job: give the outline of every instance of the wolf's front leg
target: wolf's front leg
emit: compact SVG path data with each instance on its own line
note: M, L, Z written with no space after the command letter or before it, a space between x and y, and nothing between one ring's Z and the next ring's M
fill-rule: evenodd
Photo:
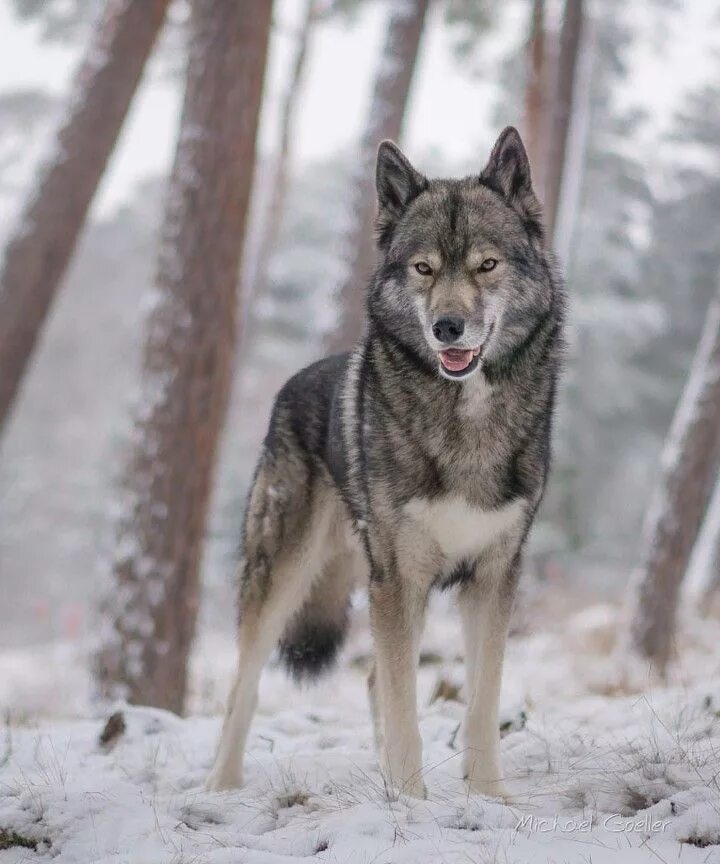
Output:
M495 797L507 797L500 756L499 707L503 661L514 586L472 582L463 588L459 598L465 645L467 710L464 725L463 769L471 791Z
M378 716L377 721L381 721L382 731L376 730L376 737L383 751L378 754L387 785L413 797L425 798L425 790L422 775L422 744L417 713L416 680L420 639L426 597L414 587L403 585L397 577L387 576L380 580L372 581L370 588L370 611L376 654L375 676Z

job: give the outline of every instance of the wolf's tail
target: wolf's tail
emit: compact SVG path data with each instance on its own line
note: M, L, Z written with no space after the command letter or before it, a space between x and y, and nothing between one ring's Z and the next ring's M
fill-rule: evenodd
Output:
M296 681L314 680L332 667L343 644L349 627L351 598L354 582L349 572L345 572L341 566L328 567L323 575L317 580L304 604L289 622L279 644L280 659L288 672Z

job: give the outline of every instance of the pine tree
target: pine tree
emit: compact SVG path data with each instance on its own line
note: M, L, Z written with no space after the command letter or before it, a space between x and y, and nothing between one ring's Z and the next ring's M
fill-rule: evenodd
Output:
M549 71L549 49L546 28L546 7L545 0L533 0L531 7L531 16L529 34L527 45L527 81L525 89L525 113L523 138L530 161L534 187L542 200L544 187L547 150L547 126Z
M630 645L634 653L651 662L660 674L664 674L670 659L680 589L720 467L720 283L707 316L690 375L676 412L664 450L660 478L646 518L641 562L633 581L630 598Z
M163 22L169 0L108 0L74 82L66 119L57 134L53 155L41 171L37 185L28 199L18 225L8 244L0 277L0 433L6 421L45 321L87 216L90 205L118 136L144 67Z
M694 583L688 585L688 597L696 612L705 616L713 607L714 598L720 588L720 475L718 475L714 492L707 510L693 553L692 563L688 577Z
M559 41L559 50L555 80L555 90L552 96L548 121L546 160L543 174L544 202L544 215L549 237L553 237L557 217L567 153L568 135L572 110L579 50L584 15L583 0L566 0Z
M349 349L360 336L364 319L365 285L371 274L375 259L373 228L375 213L375 187L373 182L375 157L380 141L387 138L397 140L400 135L425 19L430 0L406 0L400 4L392 4L387 35L376 77L370 112L360 146L355 180L354 203L350 210L350 223L343 239L343 246L348 264L347 271L339 292L340 309L337 329L328 339L328 348L333 351Z
M271 16L272 0L257 0L252 13L226 0L193 0L186 89L178 143L171 178L157 272L155 303L150 317L144 353L144 391L137 415L125 485L124 514L120 522L111 582L104 610L108 626L97 660L96 672L101 693L106 696L123 695L131 701L181 711L185 701L187 665L196 620L200 561L216 452L229 392L234 348L236 288L251 183Z
M617 490L631 483L641 489L653 467L656 441L649 426L638 424L638 408L649 389L658 387L655 373L640 367L640 359L649 344L655 344L661 308L649 286L653 283L640 275L643 252L636 244L638 218L650 215L654 201L647 179L647 166L640 153L623 146L643 119L633 108L618 110L615 94L627 87L628 64L634 42L625 4L616 0L594 7L593 32L595 58L590 83L587 144L583 166L581 196L568 259L562 262L572 300L569 356L559 405L554 464L541 514L564 541L566 549L613 568L636 553L637 536L642 515L642 497L618 496Z
M306 0L305 7L297 37L297 46L286 91L282 100L280 115L280 129L277 152L269 171L270 176L267 182L267 201L259 220L259 242L250 267L246 268L244 296L248 302L255 295L261 296L265 293L269 276L268 272L270 260L278 241L288 192L292 136L307 59L311 34L319 15L319 0Z

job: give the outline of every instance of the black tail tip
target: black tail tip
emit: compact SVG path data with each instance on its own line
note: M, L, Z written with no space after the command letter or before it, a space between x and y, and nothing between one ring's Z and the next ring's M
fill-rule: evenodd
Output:
M308 623L289 634L279 642L279 651L280 661L290 676L298 683L310 681L314 681L334 665L345 637L345 627L332 626L325 623L312 625Z

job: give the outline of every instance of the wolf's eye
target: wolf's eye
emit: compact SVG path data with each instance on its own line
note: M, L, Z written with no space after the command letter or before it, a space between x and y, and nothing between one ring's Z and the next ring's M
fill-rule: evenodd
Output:
M478 268L477 268L479 272L487 272L491 271L496 267L498 263L497 259L491 258L486 258L481 264Z
M432 275L433 271L429 264L423 261L415 263L415 270L422 275L427 276Z

